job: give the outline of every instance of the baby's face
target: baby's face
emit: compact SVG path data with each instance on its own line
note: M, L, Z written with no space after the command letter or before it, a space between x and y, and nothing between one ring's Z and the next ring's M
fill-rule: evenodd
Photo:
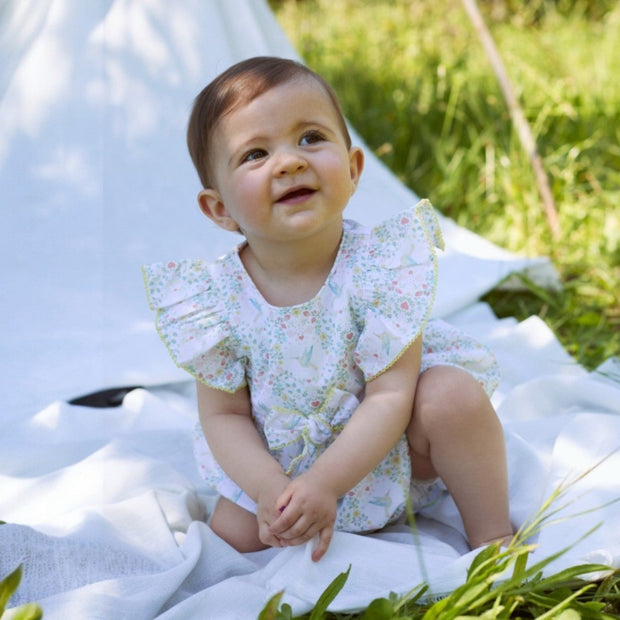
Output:
M212 147L215 157L213 164L215 188L204 192L200 202L206 214L212 217L211 209L224 214L229 220L215 222L229 229L241 229L251 245L253 238L276 241L285 241L317 234L323 227L341 223L342 213L356 187L363 164L363 156L359 147L348 148L339 116L323 87L311 78L302 78L280 85L262 94L244 106L236 108L220 120L213 134Z

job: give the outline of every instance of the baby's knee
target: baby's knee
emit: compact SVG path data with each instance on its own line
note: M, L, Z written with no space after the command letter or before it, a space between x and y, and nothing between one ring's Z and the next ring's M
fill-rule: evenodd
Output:
M428 429L435 426L444 427L448 424L457 425L471 423L472 419L480 415L486 415L493 411L489 400L483 388L473 376L463 369L450 366L436 366L425 371L420 377L417 388L414 404L413 419L418 418L424 427Z

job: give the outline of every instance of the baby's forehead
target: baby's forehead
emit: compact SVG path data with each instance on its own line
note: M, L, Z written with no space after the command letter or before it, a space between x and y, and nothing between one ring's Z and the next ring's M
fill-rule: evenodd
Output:
M245 141L249 135L265 137L274 131L281 132L298 131L310 125L329 127L336 130L340 123L337 112L324 90L317 83L288 81L268 89L254 97L242 100L223 115L216 128L216 134L219 138L234 142Z
M238 92L236 97L219 120L227 124L227 120L239 112L243 113L247 108L253 108L262 113L280 114L288 118L289 112L294 115L302 109L308 110L308 104L316 114L325 118L325 113L338 124L346 141L351 142L345 120L335 97L324 83L312 74L302 74L293 76L273 84L267 85L258 83L255 88L250 87L243 92ZM282 106L282 101L287 101L290 107Z
M291 89L293 92L298 89L301 91L309 88L317 94L336 109L331 98L329 93L321 81L311 74L300 74L291 76L286 79L270 84L258 79L252 84L248 84L247 87L237 93L237 97L232 102L230 108L225 112L227 113L249 105L264 95L276 90Z

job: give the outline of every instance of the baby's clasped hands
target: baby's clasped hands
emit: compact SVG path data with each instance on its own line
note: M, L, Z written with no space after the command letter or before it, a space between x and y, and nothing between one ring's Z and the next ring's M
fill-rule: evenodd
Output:
M312 560L316 562L321 559L327 550L332 539L337 512L337 495L329 486L317 480L310 470L291 481L287 487L277 500L276 507L280 515L269 527L269 532L279 540L282 546L293 546L305 543L318 535L318 540L312 554Z

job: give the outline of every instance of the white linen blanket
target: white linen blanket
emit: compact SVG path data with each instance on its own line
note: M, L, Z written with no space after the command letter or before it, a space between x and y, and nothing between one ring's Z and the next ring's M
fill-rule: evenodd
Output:
M283 589L296 614L310 609L328 583L351 564L349 581L331 606L335 610L355 610L392 591L403 594L425 580L436 597L461 584L473 554L467 551L458 514L448 497L419 519L417 539L406 525L397 525L370 537L338 533L323 561L312 564L308 546L241 555L217 538L205 523L214 500L204 487L193 463L190 435L196 416L193 385L173 366L154 331L142 288L140 264L189 256L213 258L237 240L211 227L194 206L198 183L184 148L184 126L193 95L215 74L238 59L257 54L296 55L263 0L109 0L95 3L78 0L5 0L0 6L0 188L3 279L0 300L0 388L0 531L0 580L22 563L24 578L10 606L38 600L48 619L254 618L272 594ZM540 535L534 561L572 545L547 571L588 561L620 567L620 460L620 363L612 359L592 374L576 365L539 318L498 320L477 298L511 273L525 271L543 285L552 286L556 277L547 260L516 257L442 218L447 249L440 259L440 289L435 312L476 335L498 354L504 378L493 399L507 431L512 517L517 526L529 518L557 485L599 465L567 490L566 520L547 526ZM361 185L347 215L370 225L416 199L370 153ZM67 404L71 398L97 389L128 384L145 386L128 392L120 407L97 409Z
M415 540L407 526L395 526L371 537L337 533L326 557L316 565L310 559L308 546L241 555L215 536L204 522L212 501L197 475L192 457L190 433L196 418L192 383L130 391L120 408L90 409L57 401L2 434L0 441L0 515L8 524L0 526L0 577L23 563L24 579L12 604L35 600L41 602L47 618L145 618L255 618L272 593L285 589L285 599L297 613L309 610L330 581L351 564L350 580L331 606L336 610L355 610L392 591L403 594L426 579L434 596L445 594L462 582L473 554L466 551L456 510L447 497L419 522L420 536ZM601 508L544 528L532 562L574 545L547 570L596 561L620 568L620 508L612 502L620 497L620 455L617 451L620 435L620 384L602 373L586 373L574 365L538 318L520 323L494 320L485 306L473 306L451 319L467 324L498 351L505 371L498 407L507 431L513 521L519 524L532 515L558 484L574 478L609 456L569 490L563 517ZM580 541L582 536L600 522L599 529ZM609 363L608 373L619 371Z

